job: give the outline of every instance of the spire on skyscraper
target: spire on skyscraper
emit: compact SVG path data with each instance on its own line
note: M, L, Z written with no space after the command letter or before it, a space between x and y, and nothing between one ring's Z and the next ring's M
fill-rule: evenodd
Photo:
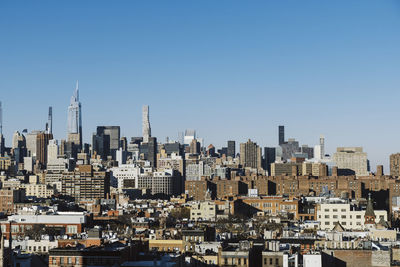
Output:
M3 124L2 117L2 103L0 100L0 135L2 135L2 126L3 128L2 122Z
M79 87L78 80L76 84L75 90L71 98L71 102L68 108L68 121L67 132L68 136L67 137L68 141L74 142L77 145L81 148L82 144L82 130L81 109L81 104L79 101Z
M79 81L77 80L76 84L75 93L76 101L79 102Z
M46 125L47 127L46 126L46 131L48 134L52 134L52 108L50 105L48 113L48 121Z

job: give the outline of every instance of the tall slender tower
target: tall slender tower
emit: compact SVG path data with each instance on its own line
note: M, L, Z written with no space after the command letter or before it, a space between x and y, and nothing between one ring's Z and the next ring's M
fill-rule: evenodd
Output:
M48 134L52 134L52 108L50 105L48 115L48 119L46 131Z
M3 124L2 117L2 103L0 100L0 134L1 136L3 132L2 131L2 126L3 128L2 122Z
M5 141L4 139L2 130L3 130L2 111L2 104L0 100L0 156L4 156L5 150Z
M151 136L151 131L149 119L149 107L148 105L144 105L143 107L142 114L142 129L143 141L144 143L148 143Z
M278 127L279 135L279 145L283 144L284 142L285 144L284 131L284 125L283 127L282 125Z
M320 158L323 159L324 159L325 155L325 140L324 135L320 135Z
M71 96L71 101L69 106L68 109L68 124L67 128L68 134L67 138L69 142L74 142L78 147L80 150L82 147L82 131L81 108L81 104L79 101L79 91L78 82L77 80L75 91L72 97Z

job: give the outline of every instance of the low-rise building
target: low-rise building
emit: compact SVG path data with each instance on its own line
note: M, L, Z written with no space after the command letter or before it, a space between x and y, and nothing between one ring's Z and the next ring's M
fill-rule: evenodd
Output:
M215 221L216 217L216 206L215 202L211 201L202 201L204 202L200 202L192 204L190 208L190 219L196 221L202 220L203 221Z

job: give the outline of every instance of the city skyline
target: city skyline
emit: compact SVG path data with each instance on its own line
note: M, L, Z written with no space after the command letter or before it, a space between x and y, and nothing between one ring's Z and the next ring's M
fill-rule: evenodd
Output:
M302 144L316 145L320 134L326 135L326 151L331 154L340 146L363 146L371 162L372 170L376 164L383 164L387 173L390 154L398 152L400 145L396 138L399 128L395 123L399 79L396 74L400 56L397 48L400 42L397 32L400 22L398 14L399 5L395 2L376 3L372 1L341 2L322 4L316 1L306 4L294 3L290 6L273 3L256 2L252 5L240 5L226 2L191 5L181 3L170 7L164 4L125 3L125 11L98 1L94 13L88 12L91 4L73 2L56 7L50 4L39 7L31 4L2 3L0 22L11 26L5 28L1 54L4 63L0 68L6 79L1 79L3 109L4 133L8 147L14 131L42 129L46 121L47 107L53 106L53 132L57 139L65 138L68 100L75 80L81 80L83 139L88 142L97 125L120 125L122 136L141 136L141 107L146 104L152 107L152 135L162 141L168 136L177 140L177 132L194 128L206 143L221 147L228 140L236 140L238 144L250 138L262 146L275 146L277 141L277 125L286 125L286 137L294 137ZM148 14L153 14L154 19L148 20ZM74 13L75 19L71 21L70 13Z

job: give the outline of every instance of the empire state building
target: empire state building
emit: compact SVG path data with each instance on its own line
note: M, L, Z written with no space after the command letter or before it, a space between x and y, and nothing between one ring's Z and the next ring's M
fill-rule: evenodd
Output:
M79 93L78 80L76 86L76 87L69 106L68 109L68 117L67 134L68 134L67 138L68 142L73 142L80 149L82 149L82 129L81 108L81 104L79 101Z

